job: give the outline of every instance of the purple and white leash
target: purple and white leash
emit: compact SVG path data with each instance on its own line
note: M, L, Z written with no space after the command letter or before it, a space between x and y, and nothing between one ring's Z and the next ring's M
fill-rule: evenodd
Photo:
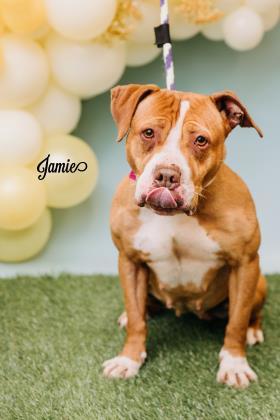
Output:
M166 81L166 85L167 89L171 90L175 90L175 85L174 66L172 48L171 40L169 32L169 21L168 4L168 0L160 0L160 21L161 25L157 28L155 28L156 39L156 43L158 47L163 47L163 54L165 73ZM160 41L158 35L158 28L160 28Z
M174 66L171 40L169 30L169 21L168 4L168 0L160 0L160 26L154 28L156 40L156 44L159 48L163 48L163 55L165 72L166 82L166 86L168 90L175 90L175 83ZM136 181L136 174L131 170L129 174L129 177L132 181Z

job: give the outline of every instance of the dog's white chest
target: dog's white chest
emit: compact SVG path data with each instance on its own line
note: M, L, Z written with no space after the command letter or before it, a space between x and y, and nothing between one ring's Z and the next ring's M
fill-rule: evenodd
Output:
M140 212L141 225L134 239L134 247L138 250L148 254L148 265L155 273L159 281L171 287L184 286L190 283L198 287L202 284L202 280L209 269L217 267L220 265L218 260L217 253L220 249L218 243L209 237L206 232L199 224L195 217L189 217L183 214L171 216L161 216L154 213L150 209L142 208Z

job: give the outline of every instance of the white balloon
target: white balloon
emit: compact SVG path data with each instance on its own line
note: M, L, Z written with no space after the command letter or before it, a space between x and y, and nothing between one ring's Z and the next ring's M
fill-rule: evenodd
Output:
M277 5L277 0L246 0L244 5L253 9L257 12L259 13L263 13L270 9L272 7Z
M187 21L186 17L185 17L171 9L170 12L170 31L172 39L177 40L185 40L190 38L196 35L200 30L200 26L194 24Z
M157 48L155 45L151 44L143 43L127 42L126 49L127 47L127 52L126 63L127 65L133 67L145 65L151 62L161 53L161 49Z
M16 164L23 165L27 165L36 159L40 152L42 147L42 131L40 126L36 119L29 112L18 110L0 110L0 164L3 165Z
M260 16L256 12L251 9L247 7L241 7L226 17L223 24L225 41L229 46L237 50L242 51L248 50L254 48L259 44L263 37L264 31L263 23Z
M219 20L219 21L213 23L207 24L207 25L203 27L202 34L207 38L213 41L218 41L223 40L224 36L223 27L223 20Z
M261 14L261 17L263 21L265 31L268 31L274 28L277 24L279 20L280 16L280 9L279 5L277 5L269 9L265 12Z
M78 97L69 93L52 83L48 88L44 95L33 105L28 109L38 120L41 124L46 136L50 136L60 134L67 134L73 131L79 121L81 113L81 103Z
M0 38L0 47L2 51L4 64L1 69L0 76L0 107L23 107L35 102L44 91L48 83L49 71L47 59L43 49L35 42L26 38L13 35L5 35Z
M51 26L61 35L74 40L90 40L102 34L109 26L113 19L116 12L117 4L117 0L45 0L46 11L48 20Z
M46 47L50 63L52 73L55 80L61 87L75 95L84 98L88 98L106 91L116 83L122 75L125 68L126 51L124 42L116 42L111 44L92 42L78 42L71 41L54 34L47 38Z
M133 29L129 35L128 39L135 42L144 43L154 43L155 41L154 28L160 24L160 12L159 5L157 4L142 2L138 2L137 6L141 14L141 18L132 22Z

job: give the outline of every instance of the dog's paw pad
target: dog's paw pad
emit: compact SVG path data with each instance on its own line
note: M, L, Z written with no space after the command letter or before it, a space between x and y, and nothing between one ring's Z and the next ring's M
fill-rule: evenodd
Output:
M118 320L118 324L120 329L122 329L126 327L128 322L127 314L128 313L124 312L119 316Z
M246 340L248 345L251 346L255 345L256 344L261 343L264 341L264 337L263 332L261 329L257 329L252 327L249 327L247 331L247 336Z
M104 367L103 374L104 376L110 378L121 378L126 379L136 376L142 364L133 360L128 357L124 356L118 356L109 360L108 360L103 363L103 369Z
M249 385L251 381L257 381L257 376L253 370L250 367L245 357L239 357L231 355L228 351L222 350L220 354L220 366L217 375L217 381L232 387L239 388L245 388Z

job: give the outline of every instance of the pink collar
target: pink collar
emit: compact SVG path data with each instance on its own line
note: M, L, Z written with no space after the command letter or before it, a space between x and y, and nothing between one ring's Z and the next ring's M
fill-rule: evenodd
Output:
M129 174L129 178L134 181L136 181L136 175L134 171L132 169Z

